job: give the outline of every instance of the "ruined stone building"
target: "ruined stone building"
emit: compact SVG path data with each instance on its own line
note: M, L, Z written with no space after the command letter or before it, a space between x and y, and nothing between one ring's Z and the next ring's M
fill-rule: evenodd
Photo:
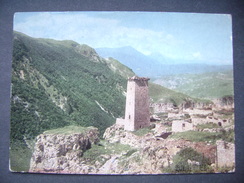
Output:
M117 124L123 125L125 130L132 131L149 126L150 124L149 102L148 89L148 82L149 78L147 78L134 76L130 78L129 77L127 84L126 106L125 113L125 119L123 119L117 118L116 123Z
M193 125L194 124L181 120L176 120L172 122L172 132L182 132L192 130L194 130Z

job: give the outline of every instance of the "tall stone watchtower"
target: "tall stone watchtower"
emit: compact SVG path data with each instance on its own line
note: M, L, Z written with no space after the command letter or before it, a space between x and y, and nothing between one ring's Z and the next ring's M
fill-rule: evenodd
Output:
M125 113L125 119L117 119L116 123L122 124L123 125L125 130L133 131L150 125L149 101L148 92L148 82L149 78L147 78L134 76L130 78L129 77L127 84L126 106Z

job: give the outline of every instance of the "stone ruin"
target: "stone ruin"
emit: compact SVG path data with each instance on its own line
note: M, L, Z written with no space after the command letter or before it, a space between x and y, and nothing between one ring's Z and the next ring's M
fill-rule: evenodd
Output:
M216 143L217 147L216 158L216 163L218 167L234 167L235 165L235 144L233 143L229 143L222 140L218 140Z
M148 89L148 82L149 78L133 76L134 77L128 78L127 86L126 103L125 115L125 119L117 118L116 120L116 124L123 125L125 130L132 131L133 131L137 130L141 128L148 127L150 124L149 100Z
M182 132L192 130L194 130L193 124L185 121L183 120L175 120L177 121L173 121L172 126L172 132Z

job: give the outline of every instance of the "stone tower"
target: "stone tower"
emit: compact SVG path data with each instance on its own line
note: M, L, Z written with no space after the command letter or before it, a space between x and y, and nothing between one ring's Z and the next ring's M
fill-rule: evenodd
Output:
M116 123L123 125L125 130L133 131L142 128L146 127L150 125L149 101L148 92L148 82L149 78L147 78L134 76L130 78L129 77L127 84L126 106L125 113L125 119L117 119Z

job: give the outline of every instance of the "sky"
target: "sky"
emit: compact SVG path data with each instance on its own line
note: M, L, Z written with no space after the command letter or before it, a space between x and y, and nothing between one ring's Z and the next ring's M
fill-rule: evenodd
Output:
M94 48L117 48L127 46L131 46L145 55L160 54L167 58L182 60L182 62L189 60L195 63L218 64L233 65L232 36L232 24L231 15L223 14L184 13L150 12L17 12L14 16L14 30L21 32L33 37L40 38L49 38L59 40L72 40L82 44L86 44Z

